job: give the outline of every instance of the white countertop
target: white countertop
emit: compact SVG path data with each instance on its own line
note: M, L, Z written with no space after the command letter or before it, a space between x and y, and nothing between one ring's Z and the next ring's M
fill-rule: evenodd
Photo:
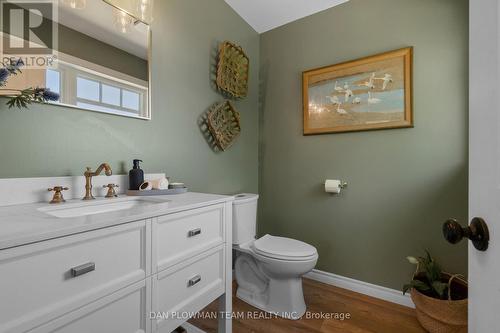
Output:
M168 214L180 211L231 201L235 197L219 195L190 192L184 194L160 196L153 197L169 201L151 206L143 207L139 206L129 209L91 215L68 218L59 218L51 216L39 209L55 206L47 203L24 204L0 207L0 250L73 234L139 220ZM69 200L58 207L69 204L83 202L78 200ZM96 201L118 200L127 196L121 196L117 199L96 198Z

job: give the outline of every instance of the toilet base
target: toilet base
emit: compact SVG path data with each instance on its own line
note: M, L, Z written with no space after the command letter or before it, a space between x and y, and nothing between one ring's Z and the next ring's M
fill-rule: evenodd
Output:
M262 264L257 261L250 255L242 253L238 256L235 266L235 274L238 285L236 296L245 302L261 310L283 318L295 320L300 319L304 314L306 310L306 306L303 295L302 282L301 276L293 277L270 278L270 274L264 274Z
M268 293L259 294L245 289L238 286L237 290L236 297L249 304L261 310L276 316L292 320L298 320L306 313L306 305L303 297L302 282L301 277L298 279L281 281L269 281L269 285L267 291L271 291Z

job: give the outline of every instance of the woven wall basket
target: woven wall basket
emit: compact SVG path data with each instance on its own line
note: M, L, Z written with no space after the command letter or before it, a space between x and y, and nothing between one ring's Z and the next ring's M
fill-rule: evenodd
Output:
M229 101L224 101L224 102L215 104L209 109L207 116L207 122L209 130L213 137L218 148L224 151L232 145L241 132L240 120L240 116Z
M247 96L248 89L249 67L249 59L240 46L227 41L225 41L220 45L218 58L216 83L218 88L232 97L237 98L242 98Z

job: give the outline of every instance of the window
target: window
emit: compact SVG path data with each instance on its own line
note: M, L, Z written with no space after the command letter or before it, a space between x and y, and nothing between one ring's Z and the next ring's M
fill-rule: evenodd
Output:
M123 90L122 93L123 95L122 106L129 109L138 111L139 110L140 96L137 92L127 91L129 90Z
M77 77L77 98L80 99L85 99L93 101L99 101L100 99L100 85L98 81L95 81L79 77Z
M121 93L121 89L119 88L108 85L103 84L102 87L102 102L108 104L117 106L121 106L121 96L120 98Z
M106 74L102 74L92 70L59 61L57 69L46 69L46 87L55 92L60 93L60 98L59 103L67 105L76 106L83 109L120 115L144 118L148 118L148 102L147 97L148 91L147 82L141 85L135 82L130 82L121 78L116 78Z
M131 112L129 113L139 114L141 110L140 106L141 94L137 91L132 91L124 88L117 85L113 85L91 79L85 77L77 76L77 84L76 88L77 94L76 98L78 106L91 109L97 111L101 111L114 113Z
M55 92L59 94L61 93L61 81L60 72L52 69L47 69L46 78L46 83L45 87L50 89L53 92Z

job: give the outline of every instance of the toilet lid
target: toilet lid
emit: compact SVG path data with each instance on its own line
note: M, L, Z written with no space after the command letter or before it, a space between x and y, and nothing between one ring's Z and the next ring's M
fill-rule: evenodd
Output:
M266 256L279 259L302 260L307 259L318 254L316 248L304 242L293 239L268 235L265 235L254 242L253 246L255 251L260 254Z

